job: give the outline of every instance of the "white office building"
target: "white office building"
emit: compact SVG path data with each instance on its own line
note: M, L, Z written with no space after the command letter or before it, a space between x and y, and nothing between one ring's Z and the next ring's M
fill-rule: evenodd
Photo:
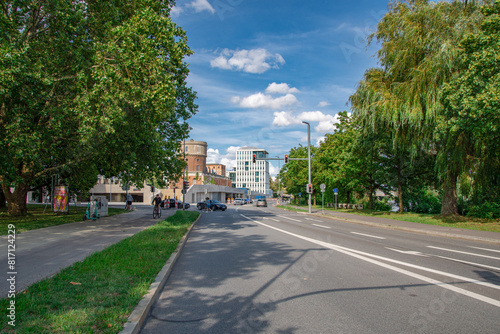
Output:
M268 157L268 153L266 150L253 147L241 147L236 153L236 188L246 188L267 196L272 196L272 190L270 189L269 162L265 160L258 160ZM253 162L253 155L256 155L256 163Z

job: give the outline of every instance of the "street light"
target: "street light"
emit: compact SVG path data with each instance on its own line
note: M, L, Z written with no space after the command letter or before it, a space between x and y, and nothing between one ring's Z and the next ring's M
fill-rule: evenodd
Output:
M308 134L308 184L311 184L311 162L310 143L310 124L307 122L303 121L302 123L307 124ZM311 192L309 193L308 202L308 212L311 213L312 213L311 206Z

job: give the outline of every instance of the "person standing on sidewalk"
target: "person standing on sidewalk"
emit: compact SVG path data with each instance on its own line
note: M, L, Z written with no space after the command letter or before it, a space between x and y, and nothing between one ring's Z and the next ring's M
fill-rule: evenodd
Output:
M126 198L127 210L131 210L131 206L133 201L133 199L132 195L131 195L127 193Z

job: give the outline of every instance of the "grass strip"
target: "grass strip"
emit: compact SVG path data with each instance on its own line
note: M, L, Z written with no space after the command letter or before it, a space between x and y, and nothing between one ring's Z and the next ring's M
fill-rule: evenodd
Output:
M16 233L20 233L36 229L58 225L82 221L87 208L83 206L71 206L68 214L56 214L52 212L50 206L46 207L43 205L30 204L28 207L28 214L25 216L14 217L7 214L7 208L0 208L0 235L6 235L8 232L8 228L9 224L15 224L16 228ZM110 216L123 213L128 212L126 209L114 208L108 208L108 216Z
M495 232L500 232L500 219L487 219L457 216L450 216L446 217L432 214L422 214L407 212L402 213L396 212L384 212L365 209L361 210L353 209L341 209L325 208L325 211L334 211L364 216L377 217L410 222L432 225L465 229ZM277 207L292 211L303 212L308 212L307 206L303 206L295 205L291 206L287 205L281 205ZM316 210L322 210L321 206L315 205L317 206L311 206Z
M198 218L200 212L179 210L176 214L137 234L90 256L84 260L64 269L53 277L34 284L15 297L15 307L16 327L8 325L9 318L3 315L0 327L1 333L116 333L122 330L129 316L149 288L157 275L176 248L179 242L193 222ZM10 299L0 299L0 308L5 311L9 305Z

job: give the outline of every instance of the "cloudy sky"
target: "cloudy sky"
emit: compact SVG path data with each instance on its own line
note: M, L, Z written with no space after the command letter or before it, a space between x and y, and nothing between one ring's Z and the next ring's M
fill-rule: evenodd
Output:
M366 46L366 38L374 32L379 21L387 11L388 0L337 1L328 0L179 0L172 13L173 19L187 32L189 45L195 53L187 59L191 71L187 82L197 91L199 111L189 122L192 127L191 139L208 142L210 162L227 164L228 169L235 166L235 152L239 147L252 146L266 149L272 157L282 157L299 144L307 145L307 127L302 121L311 122L311 143L317 145L326 133L331 133L339 111L349 110L348 98L355 90L366 69L377 66L376 55L378 45ZM278 162L272 162L271 173L274 177L278 170Z

